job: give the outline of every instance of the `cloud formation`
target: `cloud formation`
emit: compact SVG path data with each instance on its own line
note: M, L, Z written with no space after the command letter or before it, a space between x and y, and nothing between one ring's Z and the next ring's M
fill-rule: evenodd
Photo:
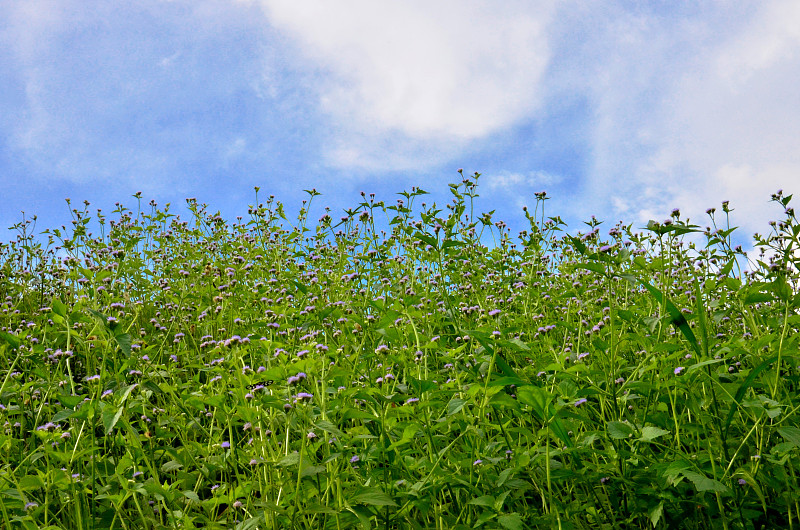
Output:
M377 2L361 0L331 3L318 0L301 4L271 0L261 0L271 25L297 41L300 54L320 68L319 105L332 119L334 129L328 139L329 161L336 165L378 167L390 159L393 168L402 163L401 157L410 159L405 164L436 159L424 153L434 146L453 155L453 147L460 147L528 117L541 102L539 86L550 55L545 27L553 11L553 2L503 3L444 1Z
M667 13L648 9L632 10L621 3L614 8L576 14L569 22L587 30L573 43L563 33L552 62L565 61L562 71L552 72L558 81L555 97L577 91L584 93L592 113L586 116L591 157L580 186L582 190L575 203L583 210L603 212L616 218L642 222L665 215L676 206L702 224L705 209L728 199L736 210L733 221L747 234L765 229L767 219L781 213L766 206L771 193L782 187L790 189L800 183L800 98L796 89L800 72L800 10L796 1L769 1L676 8ZM596 22L595 29L584 27L587 17Z

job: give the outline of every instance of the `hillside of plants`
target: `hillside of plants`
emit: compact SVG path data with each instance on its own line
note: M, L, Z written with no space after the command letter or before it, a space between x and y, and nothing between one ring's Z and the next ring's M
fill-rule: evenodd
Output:
M317 192L311 189L297 216L270 195L232 222L190 198L183 217L136 194L130 208L118 203L111 215L71 206L72 224L43 231L28 219L12 227L15 239L0 244L0 527L28 529L400 529L655 528L724 529L800 528L799 266L800 224L785 193L773 194L776 217L749 253L734 244L735 213L726 201L696 225L674 210L670 217L641 226L602 223L593 217L581 227L570 227L546 210L548 196L541 191L525 214L530 226L516 235L490 213L478 213L478 173L450 185L451 202L437 206L417 187L386 203L364 193L357 207L308 219Z

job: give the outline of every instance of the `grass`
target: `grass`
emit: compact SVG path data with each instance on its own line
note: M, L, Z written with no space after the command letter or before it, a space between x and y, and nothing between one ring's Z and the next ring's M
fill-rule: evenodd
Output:
M543 192L516 244L503 222L473 212L478 173L450 186L453 197L445 212L423 202L425 191L414 188L392 207L368 197L337 221L327 211L314 227L307 227L313 189L293 223L273 197L256 205L233 225L189 198L187 221L152 202L133 211L119 205L112 219L75 208L71 227L44 231L50 242L41 244L30 220L16 224L17 239L0 246L0 521L4 528L134 529L237 528L505 528L800 528L798 394L798 249L800 226L785 194L772 196L785 215L768 236L754 238L762 257L752 264L733 243L727 202L720 215L709 209L709 228L691 225L675 210L670 219L638 231L621 224L606 230L593 217L582 234L570 235L559 217L545 217ZM377 230L375 215L386 215L389 233Z

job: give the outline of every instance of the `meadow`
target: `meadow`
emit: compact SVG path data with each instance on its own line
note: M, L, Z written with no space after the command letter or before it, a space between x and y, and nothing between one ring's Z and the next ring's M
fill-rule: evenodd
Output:
M779 216L749 255L733 243L735 213L727 203L707 212L706 227L689 223L676 209L669 218L640 227L604 224L592 217L579 232L546 211L547 194L537 193L533 210L524 210L530 226L513 239L508 227L489 213L476 214L478 173L450 185L452 201L438 210L418 187L388 205L369 194L340 217L327 210L315 225L307 219L317 192L311 189L297 216L288 216L274 196L255 204L233 223L188 198L186 219L135 194L134 210L119 204L110 215L71 206L72 224L37 233L32 219L15 225L16 238L0 246L0 527L31 529L399 528L403 529L646 528L735 529L800 527L800 430L798 426L800 226L786 194L772 196Z

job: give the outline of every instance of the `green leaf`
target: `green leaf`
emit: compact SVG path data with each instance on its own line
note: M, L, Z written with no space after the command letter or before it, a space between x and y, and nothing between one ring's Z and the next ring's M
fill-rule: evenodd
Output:
M264 524L265 520L264 514L262 513L257 516L249 518L236 525L235 530L258 530Z
M751 293L745 296L743 303L746 305L752 305L758 303L762 303L774 300L774 295L766 293L757 292L755 293Z
M62 395L58 397L58 401L64 406L68 408L73 409L79 404L83 402L85 396L77 395L78 396L70 395Z
M58 298L54 298L52 302L52 309L54 313L62 317L62 318L66 318L67 314L67 308L65 304Z
M450 416L455 414L462 410L467 401L459 398L454 398L447 404L447 415Z
M120 399L120 403L124 403L125 402L132 391L132 390L138 386L138 384L132 384L127 386L126 386L123 391Z
M338 437L342 437L343 435L341 431L332 423L326 420L320 420L315 423L315 426L322 430L331 434Z
M4 331L0 331L0 339L2 339L11 346L12 350L18 348L21 343L20 339L14 335L11 334Z
M690 343L698 356L702 355L698 342L685 317L677 307L659 290L644 280L638 280L659 302L664 304L672 320L672 324L678 327L683 334Z
M349 499L352 504L361 504L377 506L397 506L390 496L377 487L365 487L363 488L359 488L353 496Z
M788 442L792 444L796 447L800 447L800 428L795 427L791 426L786 426L784 427L780 427L777 429L780 435Z
M37 489L42 489L46 487L42 479L39 475L26 475L20 480L18 485L18 489L22 491Z
M734 403L731 407L727 416L724 428L727 436L728 430L735 414L745 394L756 378L762 371L770 367L772 363L778 360L779 355L775 355L766 359L752 370L739 389L734 397Z
M72 416L76 412L71 409L62 409L55 414L52 418L51 422L57 423L65 420Z
M112 411L107 409L102 412L102 419L106 435L108 435L114 427L120 418L124 410L124 406L121 406L115 410L111 407Z
M194 502L200 503L201 501L197 493L191 490L187 490L183 492L184 497Z
M670 433L671 432L657 427L651 426L646 427L642 428L642 434L640 440L644 441L649 442L659 437Z
M161 471L164 472L168 472L180 469L184 466L182 464L174 460L172 460L167 462L161 466Z
M630 437L634 434L634 429L626 422L612 421L607 423L607 429L609 436L613 439L626 439Z
M583 263L575 265L575 268L585 269L602 275L606 275L606 268L603 264L597 263Z
M483 506L488 507L493 507L495 500L494 496L489 495L485 495L473 499L468 502L468 504Z
M115 335L115 340L124 354L129 356L131 353L131 349L132 339L130 334L126 333Z
M690 373L700 369L704 367L722 362L724 362L724 359L711 359L689 366L685 373Z
M656 528L663 514L664 504L662 500L660 503L648 511L648 516L654 528Z
M511 513L513 514L502 515L498 517L498 522L504 529L511 530L521 530L524 528L522 519L520 515L516 513Z
M319 465L317 466L311 465L302 468L300 476L304 478L305 477L314 476L321 473L324 473L327 469L325 465Z
M517 389L517 397L520 402L531 407L540 419L544 422L548 421L552 417L551 404L553 398L551 394L542 388L531 385L525 385Z
M464 246L466 245L466 243L462 241L456 240L446 240L442 245L442 249L445 250L451 247Z
M698 492L712 491L722 493L726 493L730 491L728 487L716 480L709 478L702 474L692 471L686 470L681 473L689 480L690 480Z
M437 240L433 237L427 234L420 232L415 232L414 237L436 249L438 248L438 244Z

